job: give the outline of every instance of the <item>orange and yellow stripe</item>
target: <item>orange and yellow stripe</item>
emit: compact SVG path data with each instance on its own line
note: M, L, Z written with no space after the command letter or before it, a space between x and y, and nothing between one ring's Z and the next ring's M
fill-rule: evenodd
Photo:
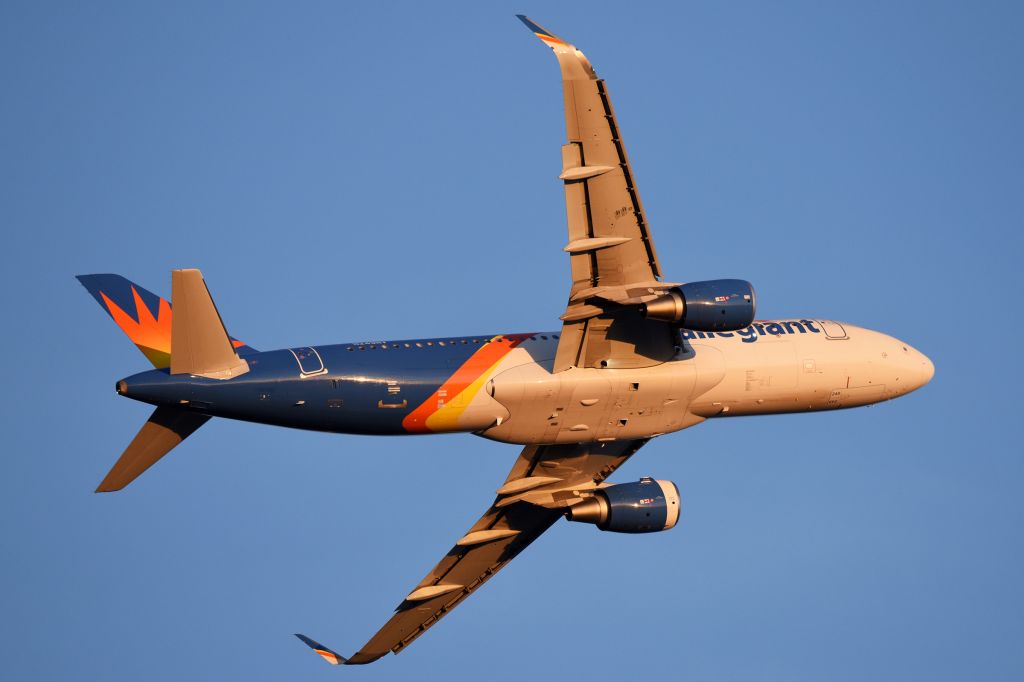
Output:
M403 428L410 433L432 433L457 430L457 420L497 366L514 349L532 334L496 335L482 346L469 358L436 390L422 403L403 419ZM457 400L462 393L464 400Z

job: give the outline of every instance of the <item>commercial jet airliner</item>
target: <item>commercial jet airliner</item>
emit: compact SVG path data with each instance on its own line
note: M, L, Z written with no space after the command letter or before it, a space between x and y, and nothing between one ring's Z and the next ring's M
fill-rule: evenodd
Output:
M398 605L395 613L360 650L347 658L303 635L296 635L331 664L364 664L403 649L480 587L561 517L611 532L642 533L670 530L680 517L680 495L674 482L649 478L609 485L605 480L650 439L724 417L832 410L866 405L902 396L930 382L934 369L929 359L906 343L876 331L825 319L755 320L755 292L748 282L732 279L685 283L665 281L606 86L582 52L522 15L520 19L557 57L563 80L567 142L561 149L561 175L566 198L571 286L560 330L350 343L260 352L229 336L198 269L173 270L170 302L117 275L82 275L79 280L156 368L116 382L118 394L154 405L155 410L99 486L98 493L122 489L214 416L318 431L384 435L464 432L523 447L490 507Z

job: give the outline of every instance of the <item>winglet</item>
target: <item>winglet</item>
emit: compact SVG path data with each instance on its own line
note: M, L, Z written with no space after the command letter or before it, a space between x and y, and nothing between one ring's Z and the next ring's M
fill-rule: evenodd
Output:
M316 653L331 665L342 665L348 663L348 659L338 654L329 648L302 634L295 633L295 636L312 649Z
M595 80L597 76L592 66L583 53L574 46L545 29L524 15L516 15L540 40L553 50L560 64L564 80Z
M516 15L537 37L546 43L554 43L562 45L568 44L524 15Z

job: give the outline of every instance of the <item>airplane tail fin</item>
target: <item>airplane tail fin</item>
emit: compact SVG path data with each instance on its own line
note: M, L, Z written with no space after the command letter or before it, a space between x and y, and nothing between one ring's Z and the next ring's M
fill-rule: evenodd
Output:
M209 420L210 416L170 407L161 406L156 409L97 488L96 492L110 492L120 490L125 487L162 457Z
M171 317L172 303L115 274L80 275L78 279L157 369L169 369L171 374L188 374L220 379L229 379L249 371L249 364L239 354L255 353L253 349L229 337L199 270L174 270L172 274L172 298L176 313ZM97 488L97 492L108 492L122 489L204 424L211 417L171 406L159 406L152 414Z
M156 368L166 368L170 366L171 337L171 305L167 300L116 274L77 275L78 280L96 300L120 328Z
M172 332L172 306L170 302L122 276L114 274L77 275L79 281L129 338L157 369L169 368L171 364ZM241 357L257 351L240 341L231 338L232 346Z

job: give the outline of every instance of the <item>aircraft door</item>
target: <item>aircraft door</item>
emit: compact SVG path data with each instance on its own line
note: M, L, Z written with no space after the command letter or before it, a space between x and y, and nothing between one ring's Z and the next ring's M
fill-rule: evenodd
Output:
M845 340L849 338L845 329L841 323L829 320L818 320L818 322L828 339L835 340Z
M312 347L303 347L299 348L289 349L298 364L301 378L305 378L325 374L327 373L323 360L318 351Z

